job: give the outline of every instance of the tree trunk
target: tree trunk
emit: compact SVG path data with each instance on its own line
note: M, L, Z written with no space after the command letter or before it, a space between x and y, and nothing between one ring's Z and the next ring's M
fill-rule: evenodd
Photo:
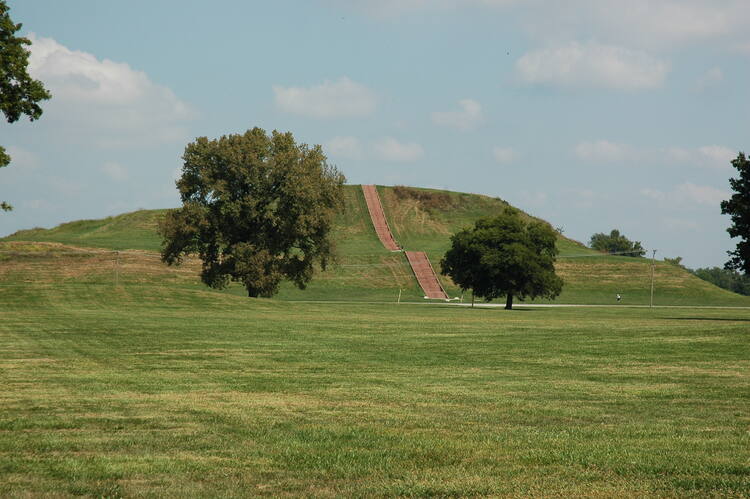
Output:
M259 296L259 292L255 289L247 289L248 293L248 297L252 298L256 298Z
M507 295L505 309L508 310L512 310L513 293L508 293Z

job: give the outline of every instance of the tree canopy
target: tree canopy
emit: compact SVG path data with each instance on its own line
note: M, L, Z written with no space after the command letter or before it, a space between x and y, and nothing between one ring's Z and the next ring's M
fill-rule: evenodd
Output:
M740 238L735 250L727 253L732 258L726 263L725 268L750 274L750 162L742 151L731 163L738 172L738 178L730 178L729 182L734 193L730 199L721 202L721 214L730 214L732 224L727 230L732 238Z
M303 290L311 279L317 263L324 268L333 254L333 246L329 236L335 214L343 205L343 190L344 176L328 164L320 146L297 145L291 133L273 132L270 136L263 130L257 127L243 134L227 135L215 140L202 137L187 145L183 157L182 177L177 181L183 207L168 212L160 228L163 237L162 260L169 264L179 263L185 254L198 254L203 262L201 278L206 285L216 288L225 287L230 281L241 282L251 297L269 297L275 295L282 279L289 279Z
M611 253L621 254L624 256L639 257L645 255L645 250L639 241L631 241L616 229L613 229L610 234L600 233L596 233L591 236L589 247L596 250Z
M29 53L25 46L32 44L28 38L15 36L16 32L21 29L22 25L13 22L9 14L9 8L5 0L0 0L0 109L3 113L7 122L12 123L16 121L23 115L27 115L32 122L42 116L42 110L38 102L49 99L50 95L41 82L30 77L27 70ZM11 158L0 144L0 168L10 164ZM7 211L13 208L8 203L0 201L0 209Z
M553 299L561 293L563 280L555 274L554 264L558 251L556 247L556 232L547 224L539 221L525 222L517 209L507 208L502 214L477 220L474 227L462 230L451 237L451 247L441 261L441 272L449 276L463 290L472 290L474 295L489 301L502 296L506 296L506 309L511 309L514 297L521 299L541 297Z
M750 275L740 273L735 270L717 267L699 268L691 272L698 277L717 286L742 295L750 296Z

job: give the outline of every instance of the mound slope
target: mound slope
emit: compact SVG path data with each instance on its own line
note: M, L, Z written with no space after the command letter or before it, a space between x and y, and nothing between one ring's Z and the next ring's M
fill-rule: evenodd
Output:
M194 261L177 268L164 267L158 260L160 240L155 228L166 210L143 210L97 220L83 220L63 224L51 229L34 229L21 231L0 240L0 276L3 286L29 285L36 282L52 285L114 284L116 276L120 285L158 285L199 289L198 275L200 264ZM403 253L394 253L384 248L373 228L361 186L346 186L346 210L338 217L333 236L337 245L338 259L328 270L319 274L304 292L285 284L278 297L287 300L336 300L395 301L401 292L402 300L423 301L423 294ZM479 195L419 188L378 186L377 191L394 238L406 251L424 251L436 266L449 246L451 234L470 225L479 217L491 215L509 206L504 200ZM649 303L651 276L651 261L647 259L605 256L561 235L557 241L561 253L556 270L566 282L563 292L556 303L614 304L615 294L621 293L624 305ZM697 278L679 267L657 261L655 268L655 286L654 301L655 305L699 305L750 306L750 299L721 289ZM42 252L33 243L56 243L66 250L57 253L97 254L88 273L77 271L65 278L52 278L63 271L56 270L75 259L69 255L62 259L46 246ZM461 291L445 276L437 276L450 297L461 296ZM224 291L231 294L244 294L238 286ZM87 258L78 256L76 268L81 267Z

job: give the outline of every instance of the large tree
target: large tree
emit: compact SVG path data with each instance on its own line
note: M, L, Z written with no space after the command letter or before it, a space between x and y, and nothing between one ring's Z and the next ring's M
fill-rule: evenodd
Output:
M613 229L610 234L600 233L596 233L591 236L589 246L593 249L609 253L621 254L625 256L638 257L645 255L645 250L639 241L631 241L616 229Z
M739 152L738 157L731 162L739 174L738 178L730 178L729 182L734 193L730 199L721 202L721 214L730 214L732 224L727 230L732 238L740 238L735 250L728 253L731 258L725 265L726 269L741 271L750 275L750 163L743 152Z
M270 136L259 127L242 134L230 135L213 140L202 137L187 145L183 157L182 177L176 182L184 206L168 212L160 228L163 238L162 260L169 264L179 263L185 254L198 254L203 262L201 280L210 287L222 288L232 281L243 283L250 297L270 297L276 293L282 279L289 279L302 290L311 279L317 263L324 268L333 254L333 246L329 236L336 211L342 207L344 176L328 164L320 146L297 145L291 133L273 132Z
M539 221L525 222L518 210L508 207L500 216L479 219L473 228L464 229L451 237L451 247L441 261L441 272L449 276L463 290L472 290L474 295L488 301L502 296L506 297L506 309L511 309L514 297L521 299L543 297L553 299L561 293L563 280L555 274L554 264L558 251L556 247L556 232L547 224Z
M32 121L37 119L43 114L38 102L49 99L50 95L41 82L30 77L27 70L30 52L24 47L31 44L29 39L14 35L23 25L14 23L9 15L9 8L4 0L0 0L0 109L3 113L7 122L12 123L18 120L22 115L26 115ZM0 169L10 164L11 158L6 152L0 144ZM7 202L0 202L0 209L9 212L12 208Z

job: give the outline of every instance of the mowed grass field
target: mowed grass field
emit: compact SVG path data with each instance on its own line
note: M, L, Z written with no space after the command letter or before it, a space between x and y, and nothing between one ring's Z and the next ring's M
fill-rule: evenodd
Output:
M750 496L750 309L539 308L510 311L446 306L346 303L294 303L275 300L253 300L180 285L156 286L127 281L116 286L92 282L37 282L0 289L0 497L85 495L99 497L224 496L497 496L686 497Z
M654 303L694 308L629 308L649 303L650 261L601 255L561 236L558 269L567 286L557 302L603 304L623 293L623 304L614 307L494 309L426 304L402 254L384 251L372 229L358 185L346 189L347 208L335 226L338 260L303 292L284 285L276 300L248 300L238 285L221 292L208 289L199 282L200 262L189 258L181 267L167 267L159 261L156 226L164 211L145 211L19 232L0 243L0 496L182 497L311 496L532 496L661 497L750 496L750 308L699 308L695 305L749 306L750 299L721 290L670 264L656 262ZM506 206L501 199L440 191L379 188L394 233L405 248L427 251L436 266L453 232ZM461 291L443 281L453 297ZM405 303L395 304L400 289Z

